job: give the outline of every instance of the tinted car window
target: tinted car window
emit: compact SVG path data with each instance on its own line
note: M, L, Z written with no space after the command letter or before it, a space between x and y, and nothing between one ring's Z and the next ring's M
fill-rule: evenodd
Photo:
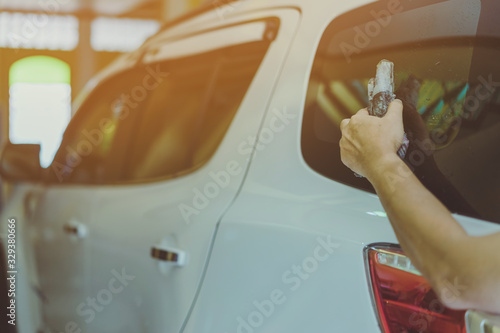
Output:
M208 161L222 140L252 81L267 51L270 41L258 41L158 63L137 66L104 82L96 89L82 106L66 131L62 144L50 168L50 177L53 182L88 184L106 184L126 182L136 182L171 178L192 171Z
M148 74L144 69L135 69L118 75L102 84L84 103L66 130L60 147L49 169L49 177L52 182L88 184L96 184L113 181L119 171L119 164L123 162L124 154L130 137L124 135L127 126L130 127L136 114L131 112L126 104L122 103L122 96L129 95L135 87L135 83Z
M141 117L128 160L124 180L138 181L142 180L173 177L193 170L204 164L213 154L222 140L258 69L267 49L268 43L257 42L160 64L161 70L170 74L150 95L141 113Z
M309 166L324 176L351 186L374 192L373 188L366 179L357 178L340 160L339 142L341 135L339 125L341 120L349 117L368 104L367 85L369 78L374 76L377 63L384 58L394 62L396 94L404 102L404 126L411 143L405 161L423 183L453 212L493 221L500 221L500 208L497 201L500 196L500 152L496 147L500 140L500 90L496 82L500 81L500 70L494 64L485 71L477 71L477 64L499 58L499 40L495 37L482 38L476 34L482 5L477 1L450 1L431 5L418 8L398 8L386 22L377 19L382 11L388 12L389 2L382 2L351 13L333 22L326 30L319 45L309 82L302 129L302 153ZM461 16L452 10L463 12ZM422 27L424 21L428 28ZM361 23L359 17L365 18Z

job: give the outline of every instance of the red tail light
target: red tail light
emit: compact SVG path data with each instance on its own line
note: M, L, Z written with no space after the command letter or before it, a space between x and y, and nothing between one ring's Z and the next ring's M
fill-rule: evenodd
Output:
M381 244L365 247L365 258L371 284L373 300L377 309L380 325L384 333L418 332L441 333L465 333L465 311L456 311L445 307L439 300L427 281L414 267L398 245Z

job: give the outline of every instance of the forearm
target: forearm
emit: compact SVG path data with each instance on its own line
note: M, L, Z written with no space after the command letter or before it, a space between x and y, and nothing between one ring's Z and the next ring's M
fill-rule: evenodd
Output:
M404 163L398 157L394 156L378 163L377 168L368 177L374 186L386 211L400 242L402 247L412 260L414 264L426 277L435 289L443 291L448 285L453 284L458 277L458 271L461 259L455 250L462 245L468 237L465 231L456 221L445 207L425 188ZM464 285L467 281L459 281Z
M344 119L341 124L342 136L340 143L342 162L356 173L366 176L374 186L386 210L399 242L414 264L429 281L441 300L450 307L463 309L472 308L500 313L500 234L481 237L470 237L453 217L446 207L424 187L402 160L395 153L403 141L402 103L392 102L384 118L371 117L365 108L350 119Z

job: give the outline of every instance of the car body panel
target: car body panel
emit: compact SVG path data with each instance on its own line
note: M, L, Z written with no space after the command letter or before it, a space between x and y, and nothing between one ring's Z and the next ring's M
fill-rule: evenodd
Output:
M15 219L16 229L15 255L16 287L16 308L17 328L19 332L34 332L38 328L43 326L43 322L42 315L40 310L43 305L43 299L38 292L40 286L37 271L37 265L35 261L35 253L32 244L35 237L32 232L31 225L34 213L36 209L36 202L41 194L42 190L41 186L34 184L21 184L13 187L10 191L8 208L2 210L1 216L2 220L6 222L10 219ZM2 237L0 244L7 252L7 244L3 241L8 239L8 234L7 223L0 223L0 233ZM13 267L6 267L9 272Z
M79 237L67 232L69 225L77 225L81 228L87 228L91 220L91 209L94 203L94 197L89 190L83 191L79 189L58 189L48 188L40 193L34 215L29 224L29 232L32 236L31 241L33 248L39 283L38 288L44 305L42 314L46 323L49 327L58 322L68 323L74 316L74 310L80 302L86 298L88 294L90 270L88 251L88 240L84 237Z
M193 173L171 180L129 185L105 186L52 186L24 185L18 188L4 214L19 216L21 229L31 228L32 243L26 241L27 252L43 251L42 242L48 242L54 252L38 253L40 263L49 262L51 257L65 253L58 266L74 258L65 268L68 278L52 296L60 300L44 318L51 330L62 331L72 322L86 332L291 332L379 332L377 315L372 303L362 250L371 243L398 243L378 196L331 180L318 174L307 165L300 150L302 118L310 72L322 33L332 20L350 10L371 3L364 0L345 2L321 0L306 3L298 0L216 2L213 9L168 28L151 38L138 50L122 57L92 80L75 104L77 108L88 93L107 78L133 66L149 51L188 37L195 40L181 51L197 50L196 35L210 30L269 17L280 18L280 30L218 150L208 163ZM178 208L182 205L194 206L195 191L214 181L210 174L225 170L234 161L241 169L205 208L186 219ZM461 216L455 217L471 235L483 235L500 231L500 225ZM183 267L151 259L151 249L155 247L184 251L188 260ZM22 281L25 290L44 286L43 281L58 283L56 264L49 273L39 280L33 263L23 257L23 264L33 277ZM90 298L105 297L124 273L130 277L100 310L79 306ZM66 238L59 232L67 221L85 223L89 233L82 239ZM21 204L30 193L36 193L36 215L42 223L24 217ZM31 309L34 319L45 297L50 295L31 293ZM68 304L61 293L72 287ZM25 325L20 332L33 332ZM35 318L31 326L39 326Z
M255 155L243 187L234 203L221 221L206 276L193 313L184 332L304 332L380 332L371 299L363 258L363 248L372 243L399 243L377 196L328 179L318 174L307 165L300 150L301 120L309 75L320 35L335 16L330 12L312 14L304 10L302 23L307 29L299 30L286 63L271 105L286 108L294 117L282 131L275 132L271 139L266 135ZM323 239L330 237L338 246L326 262L319 262L311 277L303 280L300 288L293 290L286 273L294 266L308 261L319 243L318 238ZM456 218L471 235L485 235L500 231L500 225L456 215ZM280 305L276 303L271 314L263 309L262 302L272 299L271 292L277 289L283 292ZM273 128L274 116L269 109L259 135ZM224 279L219 272L232 271ZM238 264L242 271L231 269ZM311 40L311 35L319 37Z

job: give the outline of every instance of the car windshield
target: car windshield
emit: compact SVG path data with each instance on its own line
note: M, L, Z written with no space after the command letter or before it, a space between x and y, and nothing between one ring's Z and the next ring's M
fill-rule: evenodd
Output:
M404 101L404 120L405 130L410 140L410 146L405 161L425 186L435 194L452 212L500 223L500 150L496 147L500 140L500 68L494 63L500 56L499 40L493 36L481 37L476 36L478 22L465 22L460 33L452 33L443 28L439 36L434 29L414 31L414 23L422 12L408 11L404 18L395 16L388 28L370 40L371 44L363 48L350 48L345 42L356 38L356 28L338 29L334 21L324 34L317 53L310 79L305 109L302 136L302 150L305 160L314 170L336 181L369 191L374 191L367 180L355 177L351 171L342 164L338 144L341 136L339 125L342 119L350 117L360 109L368 106L368 95L367 86L369 78L374 76L377 63L384 58L394 62L396 96ZM443 22L454 23L442 17Z

